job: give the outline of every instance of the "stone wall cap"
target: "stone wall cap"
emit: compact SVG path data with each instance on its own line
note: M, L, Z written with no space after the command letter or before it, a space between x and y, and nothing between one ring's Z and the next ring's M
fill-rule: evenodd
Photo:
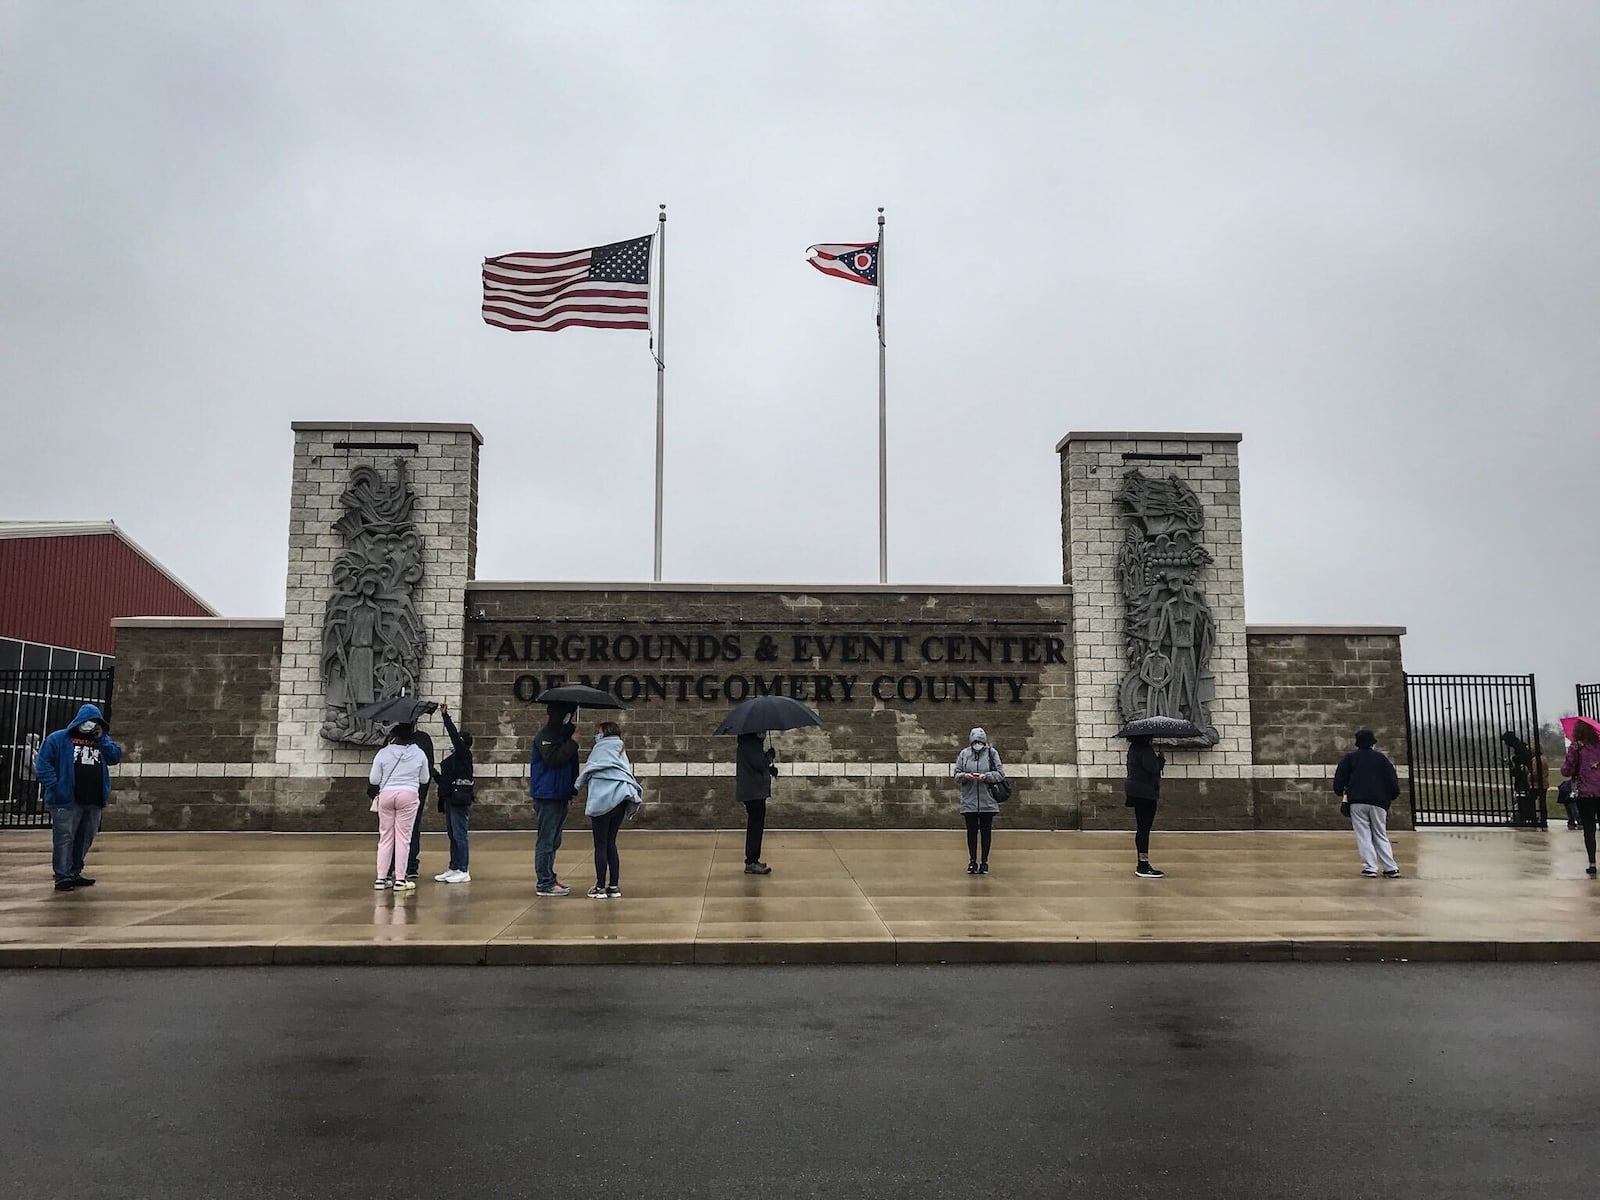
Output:
M472 423L398 422L346 422L296 421L291 423L291 431L378 432L409 433L418 432L446 432L469 433L480 446L484 442L481 432Z
M1294 636L1298 635L1321 636L1404 636L1408 632L1405 626L1358 625L1266 625L1246 624L1246 634L1262 636Z
M158 617L147 616L112 618L112 628L223 629L281 629L284 624L283 618L222 618Z
M583 591L616 592L770 594L827 594L1038 595L1071 595L1072 587L1063 585L948 585L926 584L784 584L758 583L598 582L546 581L496 581L474 580L466 584L467 591L541 591L560 592Z
M1226 432L1164 432L1142 431L1071 431L1057 443L1055 450L1059 453L1072 442L1179 441L1222 443L1238 443L1242 441L1243 434Z

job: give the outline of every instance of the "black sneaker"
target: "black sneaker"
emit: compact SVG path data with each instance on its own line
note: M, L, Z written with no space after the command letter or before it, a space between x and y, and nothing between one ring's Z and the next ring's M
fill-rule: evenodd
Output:
M60 891L72 891L77 887L75 880L68 879L57 881L54 886L55 890Z
M1596 863L1590 863L1586 869L1586 874L1592 877L1597 875ZM59 883L57 886L60 887Z
M979 865L978 872L981 875L988 875L990 872L989 864L985 862Z
M75 877L72 881L77 888L90 887L94 886L96 881L92 878L80 875Z
M969 862L967 869L967 873L970 875L976 875L978 872L978 863L974 860Z
M1401 873L1398 869L1393 870L1387 870L1382 873L1385 878L1394 879L1400 877Z
M767 875L771 873L771 868L763 862L746 863L744 870L744 874L755 875Z
M1156 879L1164 878L1164 873L1153 867L1148 861L1140 861L1136 868L1136 876L1142 878Z

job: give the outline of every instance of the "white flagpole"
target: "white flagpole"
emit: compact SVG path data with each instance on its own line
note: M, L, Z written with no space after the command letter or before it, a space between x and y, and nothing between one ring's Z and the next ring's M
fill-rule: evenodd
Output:
M654 582L662 581L664 435L664 353L665 249L666 205L661 203L658 221L658 272L656 280L657 305L654 355L657 367L656 404L655 517L654 524Z
M885 277L884 232L885 223L884 209L881 205L878 209L877 275L878 293L878 309L877 318L879 353L879 543L880 584L887 583L887 538L886 361L884 292Z

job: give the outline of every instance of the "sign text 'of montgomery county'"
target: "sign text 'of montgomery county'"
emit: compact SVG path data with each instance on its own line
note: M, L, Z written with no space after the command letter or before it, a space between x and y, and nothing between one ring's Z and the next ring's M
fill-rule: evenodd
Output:
M482 664L536 665L555 669L517 674L511 687L517 700L531 703L545 689L576 681L604 689L622 701L739 702L757 695L779 694L816 703L851 702L859 696L883 703L1021 703L1028 675L977 671L972 668L1065 666L1066 641L1061 636L1028 634L933 634L803 633L779 635L586 633L576 632L478 633L475 643L475 661ZM856 673L820 670L835 665L921 666L919 672ZM734 664L747 668L730 673L710 673L704 668ZM661 671L662 666L697 667L701 670Z

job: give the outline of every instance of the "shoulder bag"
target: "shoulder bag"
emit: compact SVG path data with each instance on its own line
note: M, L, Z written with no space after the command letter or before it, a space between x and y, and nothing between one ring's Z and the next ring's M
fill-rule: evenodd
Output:
M997 805L1006 803L1011 798L1013 787L1012 782L1005 778L1002 770L1002 779L997 783L986 783L990 796ZM999 769L992 747L987 748L990 772Z

